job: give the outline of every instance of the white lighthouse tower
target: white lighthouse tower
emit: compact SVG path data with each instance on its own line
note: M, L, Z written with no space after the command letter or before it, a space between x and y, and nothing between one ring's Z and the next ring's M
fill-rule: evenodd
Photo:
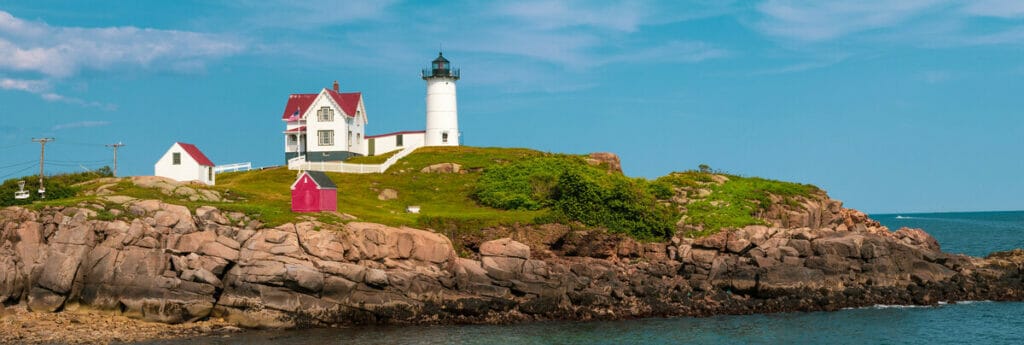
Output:
M431 67L423 70L421 76L427 82L426 105L426 117L425 146L458 146L460 142L460 133L458 129L458 123L456 93L456 82L460 77L459 69L453 69L448 60L440 52L438 57L433 61Z

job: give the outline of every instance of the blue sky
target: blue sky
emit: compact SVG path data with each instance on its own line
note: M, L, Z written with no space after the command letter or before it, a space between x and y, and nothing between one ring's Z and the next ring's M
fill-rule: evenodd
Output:
M313 93L337 80L345 91L363 91L372 133L424 128L424 85L418 73L442 48L464 76L459 83L460 127L467 145L517 147L572 153L611 151L620 155L628 176L654 177L706 163L726 172L817 184L849 206L870 212L1005 210L1024 209L1024 2L987 0L817 1L536 1L476 2L330 1L130 2L0 1L0 174L4 179L33 173L40 147L30 139L47 135L58 139L47 146L48 172L74 171L109 164L112 154L103 144L121 141L120 168L122 175L152 174L152 165L175 140L196 144L217 164L252 161L256 167L283 163L280 114L290 93Z

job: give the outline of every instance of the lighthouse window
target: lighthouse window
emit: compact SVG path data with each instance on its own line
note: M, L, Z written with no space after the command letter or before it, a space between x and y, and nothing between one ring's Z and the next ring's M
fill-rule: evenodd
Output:
M447 143L448 141L448 134L449 133L446 132L442 133L442 141L443 143Z

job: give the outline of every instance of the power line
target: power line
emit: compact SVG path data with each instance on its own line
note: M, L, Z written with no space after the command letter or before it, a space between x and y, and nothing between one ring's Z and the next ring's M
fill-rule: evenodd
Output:
M27 164L35 163L37 161L33 160L29 160L31 161L27 161L19 163L9 165L5 166L0 166L0 169L4 169L17 166L21 166Z
M9 177L16 175L33 168L33 166L29 166L20 170L6 175L2 177L0 177L0 180L5 180Z

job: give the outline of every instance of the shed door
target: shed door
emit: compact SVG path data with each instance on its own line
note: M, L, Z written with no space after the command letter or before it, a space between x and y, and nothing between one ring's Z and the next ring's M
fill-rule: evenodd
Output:
M377 138L370 138L368 142L368 156L373 156L375 153L375 139Z

